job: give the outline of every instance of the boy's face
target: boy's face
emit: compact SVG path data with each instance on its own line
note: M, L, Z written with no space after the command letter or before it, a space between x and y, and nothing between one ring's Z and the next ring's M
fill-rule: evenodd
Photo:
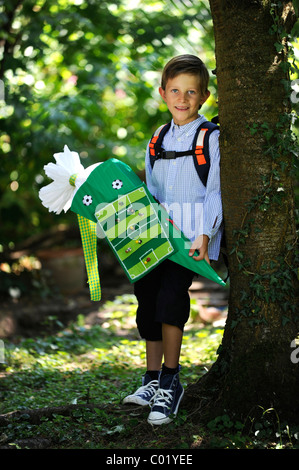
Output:
M159 92L161 96L166 103L176 125L183 125L193 121L193 120L197 119L199 107L206 101L210 94L209 92L203 96L200 91L200 79L197 75L185 74L182 73L173 78L168 80L166 84L165 90L160 87Z

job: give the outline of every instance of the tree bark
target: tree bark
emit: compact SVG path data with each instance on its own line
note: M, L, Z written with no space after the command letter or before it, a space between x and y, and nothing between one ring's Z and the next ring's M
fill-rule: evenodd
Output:
M298 336L298 316L295 308L298 303L298 281L294 267L294 246L296 241L292 179L290 172L293 153L282 142L288 142L289 122L281 118L289 109L281 79L288 79L286 69L280 65L286 61L285 48L279 44L273 23L279 17L279 24L291 23L295 16L291 3L283 4L283 10L275 12L276 18L270 13L271 1L243 1L209 0L214 26L219 104L221 166L221 181L227 250L229 254L230 286L229 309L223 339L217 360L208 373L187 391L188 402L192 402L191 408L198 406L200 418L209 418L227 412L241 419L262 409L274 408L281 418L298 421L299 412L298 403L299 377L298 362L291 359L293 341ZM274 34L268 33L271 27Z

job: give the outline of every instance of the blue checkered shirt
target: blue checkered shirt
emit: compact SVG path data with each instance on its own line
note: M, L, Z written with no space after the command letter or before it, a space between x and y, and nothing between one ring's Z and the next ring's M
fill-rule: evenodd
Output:
M208 254L210 259L217 260L219 256L221 238L223 229L222 219L223 221L220 182L220 165L219 140L219 131L215 130L209 137L210 167L206 188L201 182L195 168L192 156L180 157L176 159L159 159L155 163L152 170L149 157L149 147L147 147L145 163L146 181L149 191L158 201L164 205L175 223L190 240L194 241L199 235L206 234L209 238ZM176 126L172 120L170 129L163 139L162 147L166 150L178 151L191 150L195 132L199 125L207 120L203 115L199 115L197 119L183 126Z

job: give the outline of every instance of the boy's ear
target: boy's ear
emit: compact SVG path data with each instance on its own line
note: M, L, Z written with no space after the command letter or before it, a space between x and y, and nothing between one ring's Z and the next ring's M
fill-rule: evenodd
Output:
M203 95L203 97L201 99L200 104L203 105L205 101L209 98L210 94L210 92L208 89L205 95Z
M161 87L159 87L159 93L164 101L166 101L165 96L165 90Z

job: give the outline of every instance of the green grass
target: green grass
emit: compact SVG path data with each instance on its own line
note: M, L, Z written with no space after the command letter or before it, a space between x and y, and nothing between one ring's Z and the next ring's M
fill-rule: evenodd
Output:
M104 320L101 324L88 325L81 314L68 328L61 328L57 333L28 339L20 338L13 343L5 342L5 364L0 365L0 415L19 410L19 415L0 428L0 447L34 447L40 442L46 442L45 447L54 448L106 449L175 448L242 448L295 446L297 441L296 432L280 426L278 436L276 426L273 442L273 426L265 426L266 420L249 436L243 434L243 423L233 423L225 416L213 421L205 428L193 425L182 407L175 421L168 426L152 427L146 422L148 409L122 405L122 398L139 386L145 365L144 341L139 340L134 321L136 309L135 296L127 295L106 303L102 308ZM181 359L181 381L185 385L195 381L208 370L216 358L216 352L222 338L223 328L198 325L193 314L185 331ZM47 407L64 407L73 404L73 410L66 416L58 411L49 416L44 416L36 422L30 418L28 410L40 410ZM91 410L87 404L96 405Z

